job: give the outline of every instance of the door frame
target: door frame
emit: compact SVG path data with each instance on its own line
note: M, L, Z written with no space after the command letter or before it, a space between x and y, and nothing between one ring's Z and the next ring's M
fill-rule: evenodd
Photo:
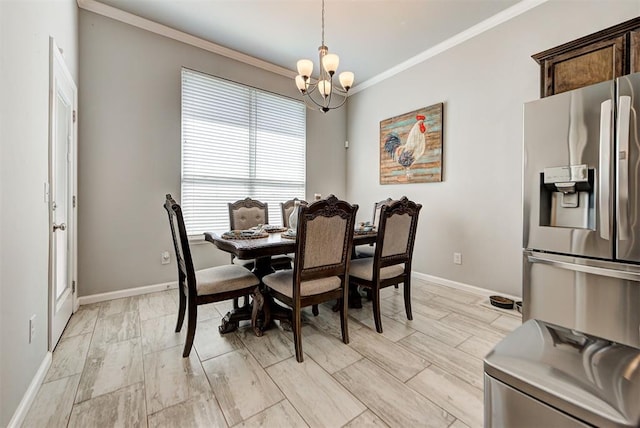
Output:
M61 52L52 36L49 40L49 114L48 146L49 150L47 196L49 220L48 238L49 242L48 312L48 350L52 352L58 341L53 339L53 318L55 314L56 297L54 267L55 242L53 233L54 216L51 197L54 181L54 138L56 117L54 117L56 98L56 78L63 78L73 91L72 110L72 139L69 149L67 196L67 211L68 215L66 232L68 236L69 251L67 263L68 275L72 285L71 297L72 312L76 312L79 305L77 294L77 146L77 87L73 78L67 67Z

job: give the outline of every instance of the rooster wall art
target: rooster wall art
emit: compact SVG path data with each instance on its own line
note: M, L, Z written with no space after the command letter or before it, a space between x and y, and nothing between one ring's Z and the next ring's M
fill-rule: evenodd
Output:
M394 117L380 122L380 184L427 182L437 182L442 181L442 117L443 103L435 105Z

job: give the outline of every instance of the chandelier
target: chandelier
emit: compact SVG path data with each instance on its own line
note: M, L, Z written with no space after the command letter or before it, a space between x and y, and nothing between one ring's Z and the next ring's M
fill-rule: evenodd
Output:
M330 110L341 107L346 101L348 91L352 87L354 79L354 73L346 71L339 74L339 79L342 89L336 87L333 83L333 77L337 70L339 63L339 57L335 54L329 53L328 48L324 43L324 17L325 11L324 0L322 0L322 45L318 48L319 54L320 73L319 78L314 83L311 77L313 70L313 62L308 59L302 59L297 62L297 68L298 74L295 79L296 86L303 96L313 104L306 103L311 108L318 108L325 113ZM342 102L335 102L332 106L332 97L334 93L343 96Z

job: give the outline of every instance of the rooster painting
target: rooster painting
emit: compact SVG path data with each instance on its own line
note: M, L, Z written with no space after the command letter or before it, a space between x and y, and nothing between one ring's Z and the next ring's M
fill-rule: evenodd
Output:
M393 118L381 122L381 183L421 182L430 181L441 181L442 127L442 103L422 109Z
M397 134L392 132L387 138L384 148L386 152L390 154L391 158L407 169L407 174L410 174L409 169L414 162L424 154L426 146L426 141L425 139L426 127L423 121L427 118L423 115L416 115L417 122L414 124L409 133L405 144L401 144L401 141Z

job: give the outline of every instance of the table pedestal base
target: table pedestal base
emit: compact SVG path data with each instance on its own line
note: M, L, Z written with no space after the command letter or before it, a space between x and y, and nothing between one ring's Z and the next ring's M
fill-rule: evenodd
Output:
M246 302L243 306L235 308L224 316L221 321L221 324L218 328L220 334L224 334L232 332L238 329L240 321L247 320L252 320L253 310L254 306L247 297ZM256 292L254 290L254 297ZM253 326L253 320L252 323Z
M292 310L276 303L273 297L261 290L256 290L253 309L252 324L254 331L257 336L262 336L264 331L274 326L274 321L279 320L283 329L291 328L291 324Z

